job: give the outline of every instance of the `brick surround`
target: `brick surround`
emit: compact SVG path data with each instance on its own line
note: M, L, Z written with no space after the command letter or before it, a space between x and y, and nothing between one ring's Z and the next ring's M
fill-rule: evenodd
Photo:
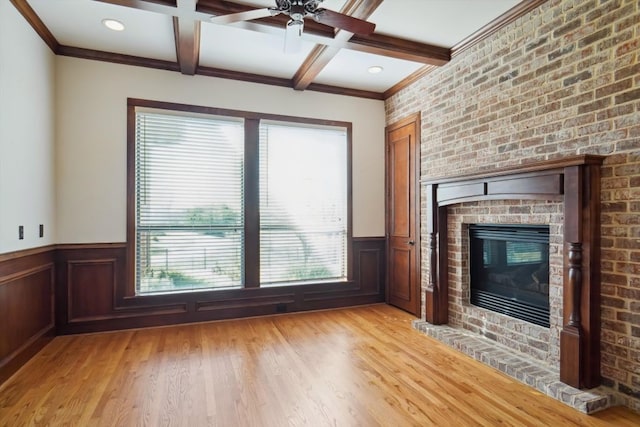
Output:
M559 369L560 343L560 332L562 328L562 297L563 263L561 252L563 241L563 230L562 203L534 201L489 201L459 204L450 207L448 219L449 225L449 324L472 331L543 362L555 369ZM550 285L549 289L550 303L550 328L546 328L468 304L469 300L468 224L550 224Z
M549 0L544 4L456 57L448 64L433 71L386 101L387 123L391 124L417 111L421 112L421 153L423 178L453 176L580 154L599 154L607 156L601 170L602 342L601 370L604 385L618 393L621 402L640 412L640 2L632 0ZM487 337L509 324L508 320L464 307L468 286L462 278L466 265L462 255L465 243L462 223L538 221L538 217L558 217L562 215L552 203L528 202L484 202L450 207L451 245L461 249L449 252L451 270L450 323L481 331ZM557 362L557 323L551 324L548 349L536 342L535 335L545 332L534 329L531 344L522 348L522 337L495 339L553 365ZM422 268L423 287L429 270L425 233L423 227ZM553 236L559 233L556 218L551 218ZM561 268L562 258L556 257L553 269ZM423 221L426 200L422 195ZM471 214L469 208L478 208Z

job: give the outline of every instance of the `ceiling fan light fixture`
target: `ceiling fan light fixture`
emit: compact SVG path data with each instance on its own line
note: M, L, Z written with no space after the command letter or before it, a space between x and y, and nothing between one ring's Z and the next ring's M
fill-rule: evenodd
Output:
M380 73L385 69L381 66L375 65L377 66L372 66L368 68L368 73L373 74L378 74Z
M287 26L288 27L293 28L297 36L302 36L304 26L304 22L301 17L300 19L292 19L288 21Z
M123 31L125 28L124 24L120 21L114 19L108 18L102 20L102 24L107 28L114 31Z
M304 26L304 22L302 18L298 19L293 19L289 20L286 26L285 38L284 51L286 53L296 53L300 51L303 31Z

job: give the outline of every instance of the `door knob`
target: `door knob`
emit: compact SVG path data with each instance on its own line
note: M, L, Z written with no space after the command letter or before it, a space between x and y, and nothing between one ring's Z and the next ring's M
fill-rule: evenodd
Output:
M415 242L414 240L410 240L406 243L413 246L414 244L415 246Z

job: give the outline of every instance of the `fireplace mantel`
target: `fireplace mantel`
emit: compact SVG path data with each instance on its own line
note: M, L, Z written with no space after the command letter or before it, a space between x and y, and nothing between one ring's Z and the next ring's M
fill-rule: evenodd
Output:
M520 166L461 176L422 180L426 193L426 228L430 271L426 287L425 303L426 321L433 324L448 324L448 245L447 206L465 202L487 200L549 200L562 202L564 211L563 298L563 326L560 337L560 381L577 388L591 388L600 385L600 169L604 156L582 155L536 163L524 164Z

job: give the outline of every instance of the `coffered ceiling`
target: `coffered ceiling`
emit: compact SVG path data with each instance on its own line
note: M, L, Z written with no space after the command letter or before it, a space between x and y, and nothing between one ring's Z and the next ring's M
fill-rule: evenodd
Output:
M283 15L225 24L212 22L212 17L275 6L274 0L11 0L56 54L172 70L189 75L199 74L290 87L296 90L313 90L379 99L384 99L433 67L445 64L459 51L483 38L544 2L539 0L324 0L321 7L371 22L376 25L374 33L369 35L357 35L318 23L308 16L304 21L304 29L298 52L284 51L285 29L289 17ZM115 19L124 24L124 31L111 31L101 23L106 19ZM376 75L367 71L372 66L383 67Z

